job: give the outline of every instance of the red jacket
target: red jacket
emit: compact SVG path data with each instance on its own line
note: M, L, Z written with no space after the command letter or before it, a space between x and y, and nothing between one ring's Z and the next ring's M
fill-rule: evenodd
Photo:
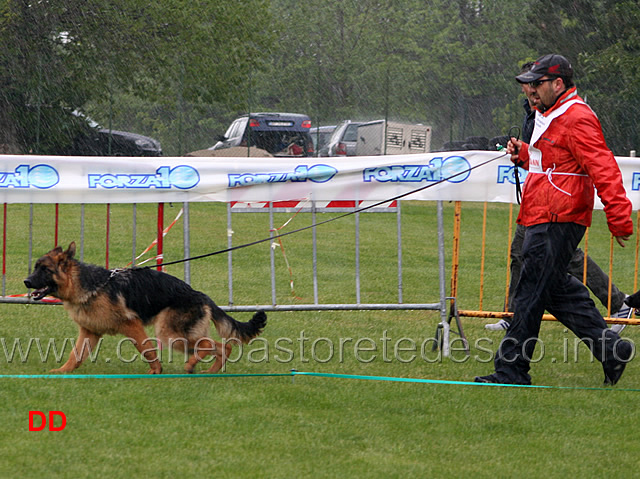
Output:
M518 160L524 163L523 168L529 170L524 187L518 222L526 226L549 222L573 222L590 227L594 202L594 185L603 204L609 228L614 237L633 234L633 224L631 218L632 207L623 186L621 173L613 154L606 146L600 123L595 114L579 97L575 87L565 92L552 107L543 114L536 112L536 124L530 145L523 144Z

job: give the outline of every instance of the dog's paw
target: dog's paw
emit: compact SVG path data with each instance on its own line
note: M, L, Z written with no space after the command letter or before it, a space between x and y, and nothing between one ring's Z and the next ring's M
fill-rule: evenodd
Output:
M49 373L56 374L58 374L69 373L73 371L73 369L61 367L62 368L53 369L49 371Z
M222 364L219 360L215 360L217 361L207 370L202 372L209 374L216 374L220 372L222 368Z

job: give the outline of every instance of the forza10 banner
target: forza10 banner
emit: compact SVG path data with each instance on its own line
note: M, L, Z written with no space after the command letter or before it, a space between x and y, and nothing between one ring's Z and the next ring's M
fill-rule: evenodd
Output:
M0 203L125 203L218 201L222 202L317 201L382 201L405 195L402 199L516 203L514 167L505 153L490 151L459 151L390 156L323 158L156 157L152 158L35 156L29 155L0 155ZM625 189L636 211L640 207L640 158L616 157L622 173ZM521 182L526 176L526 171L519 169ZM596 196L596 209L602 207Z

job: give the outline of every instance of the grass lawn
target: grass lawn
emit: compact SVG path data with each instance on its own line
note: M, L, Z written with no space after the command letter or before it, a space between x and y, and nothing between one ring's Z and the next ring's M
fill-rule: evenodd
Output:
M554 387L545 389L383 381L305 376L233 376L297 371L472 382L474 376L492 372L492 358L502 334L484 330L485 320L463 318L464 330L472 346L469 358L461 350L446 359L430 349L439 318L434 311L269 312L269 322L261 339L233 354L226 372L218 377L136 377L149 369L123 337L105 337L96 356L74 373L80 375L135 374L136 378L0 378L1 421L5 432L0 438L0 477L195 477L205 474L223 477L516 477L629 477L636 473L638 443L632 405L640 392L640 371L633 360L616 388L602 388L602 366L558 323L544 322L532 375L534 384ZM60 306L1 304L0 375L44 375L68 354L77 329ZM433 206L409 203L403 210L405 303L438 298ZM395 216L372 214L360 219L364 239L362 301L393 300L395 293ZM320 243L322 301L353 301L352 221L332 222ZM234 289L237 305L270 303L268 246L243 249L234 255ZM504 294L508 209L492 204L484 298L485 310L500 310ZM461 279L459 302L466 309L477 308L478 232L482 206L469 205L470 213L463 212ZM226 213L219 205L192 208L192 255L226 247ZM26 228L19 223L23 207L11 205L8 240L7 291L22 292L21 281L26 276ZM222 305L226 300L226 254L192 266L192 283ZM299 297L313 298L309 280L309 235L284 240ZM130 209L114 208L111 266L124 266L131 257ZM104 263L103 207L89 207L84 260ZM64 412L68 421L64 431L28 431L28 415L30 410ZM234 227L234 243L248 242L263 237L265 216L246 215ZM618 253L614 278L629 293L634 286L633 250ZM589 248L603 268L608 258L608 235L594 226ZM62 210L61 244L77 239L78 221L72 206ZM278 302L291 301L288 270L278 255ZM181 256L181 233L179 224L166 238L168 260ZM153 239L154 227L141 221L137 231L139 251ZM163 355L164 373L181 374L183 359ZM51 236L37 231L34 256L48 251ZM35 210L38 227L51 232L51 218L43 206ZM628 326L623 335L637 343L640 329ZM141 206L140 217L153 216L152 207ZM448 245L452 207L446 207ZM16 345L26 347L31 339L31 352L18 351ZM251 313L237 313L236 319L247 321ZM183 268L177 264L170 272L180 276Z

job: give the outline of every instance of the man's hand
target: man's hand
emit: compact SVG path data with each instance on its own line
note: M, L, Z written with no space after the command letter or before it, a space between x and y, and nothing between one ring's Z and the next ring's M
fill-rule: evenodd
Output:
M629 240L630 239L630 235L626 235L622 236L615 236L615 238L618 243L621 247L626 247L625 242Z
M506 148L506 152L511 155L511 161L515 164L517 164L519 160L519 153L521 150L523 142L519 140L514 137L511 137L508 143Z

